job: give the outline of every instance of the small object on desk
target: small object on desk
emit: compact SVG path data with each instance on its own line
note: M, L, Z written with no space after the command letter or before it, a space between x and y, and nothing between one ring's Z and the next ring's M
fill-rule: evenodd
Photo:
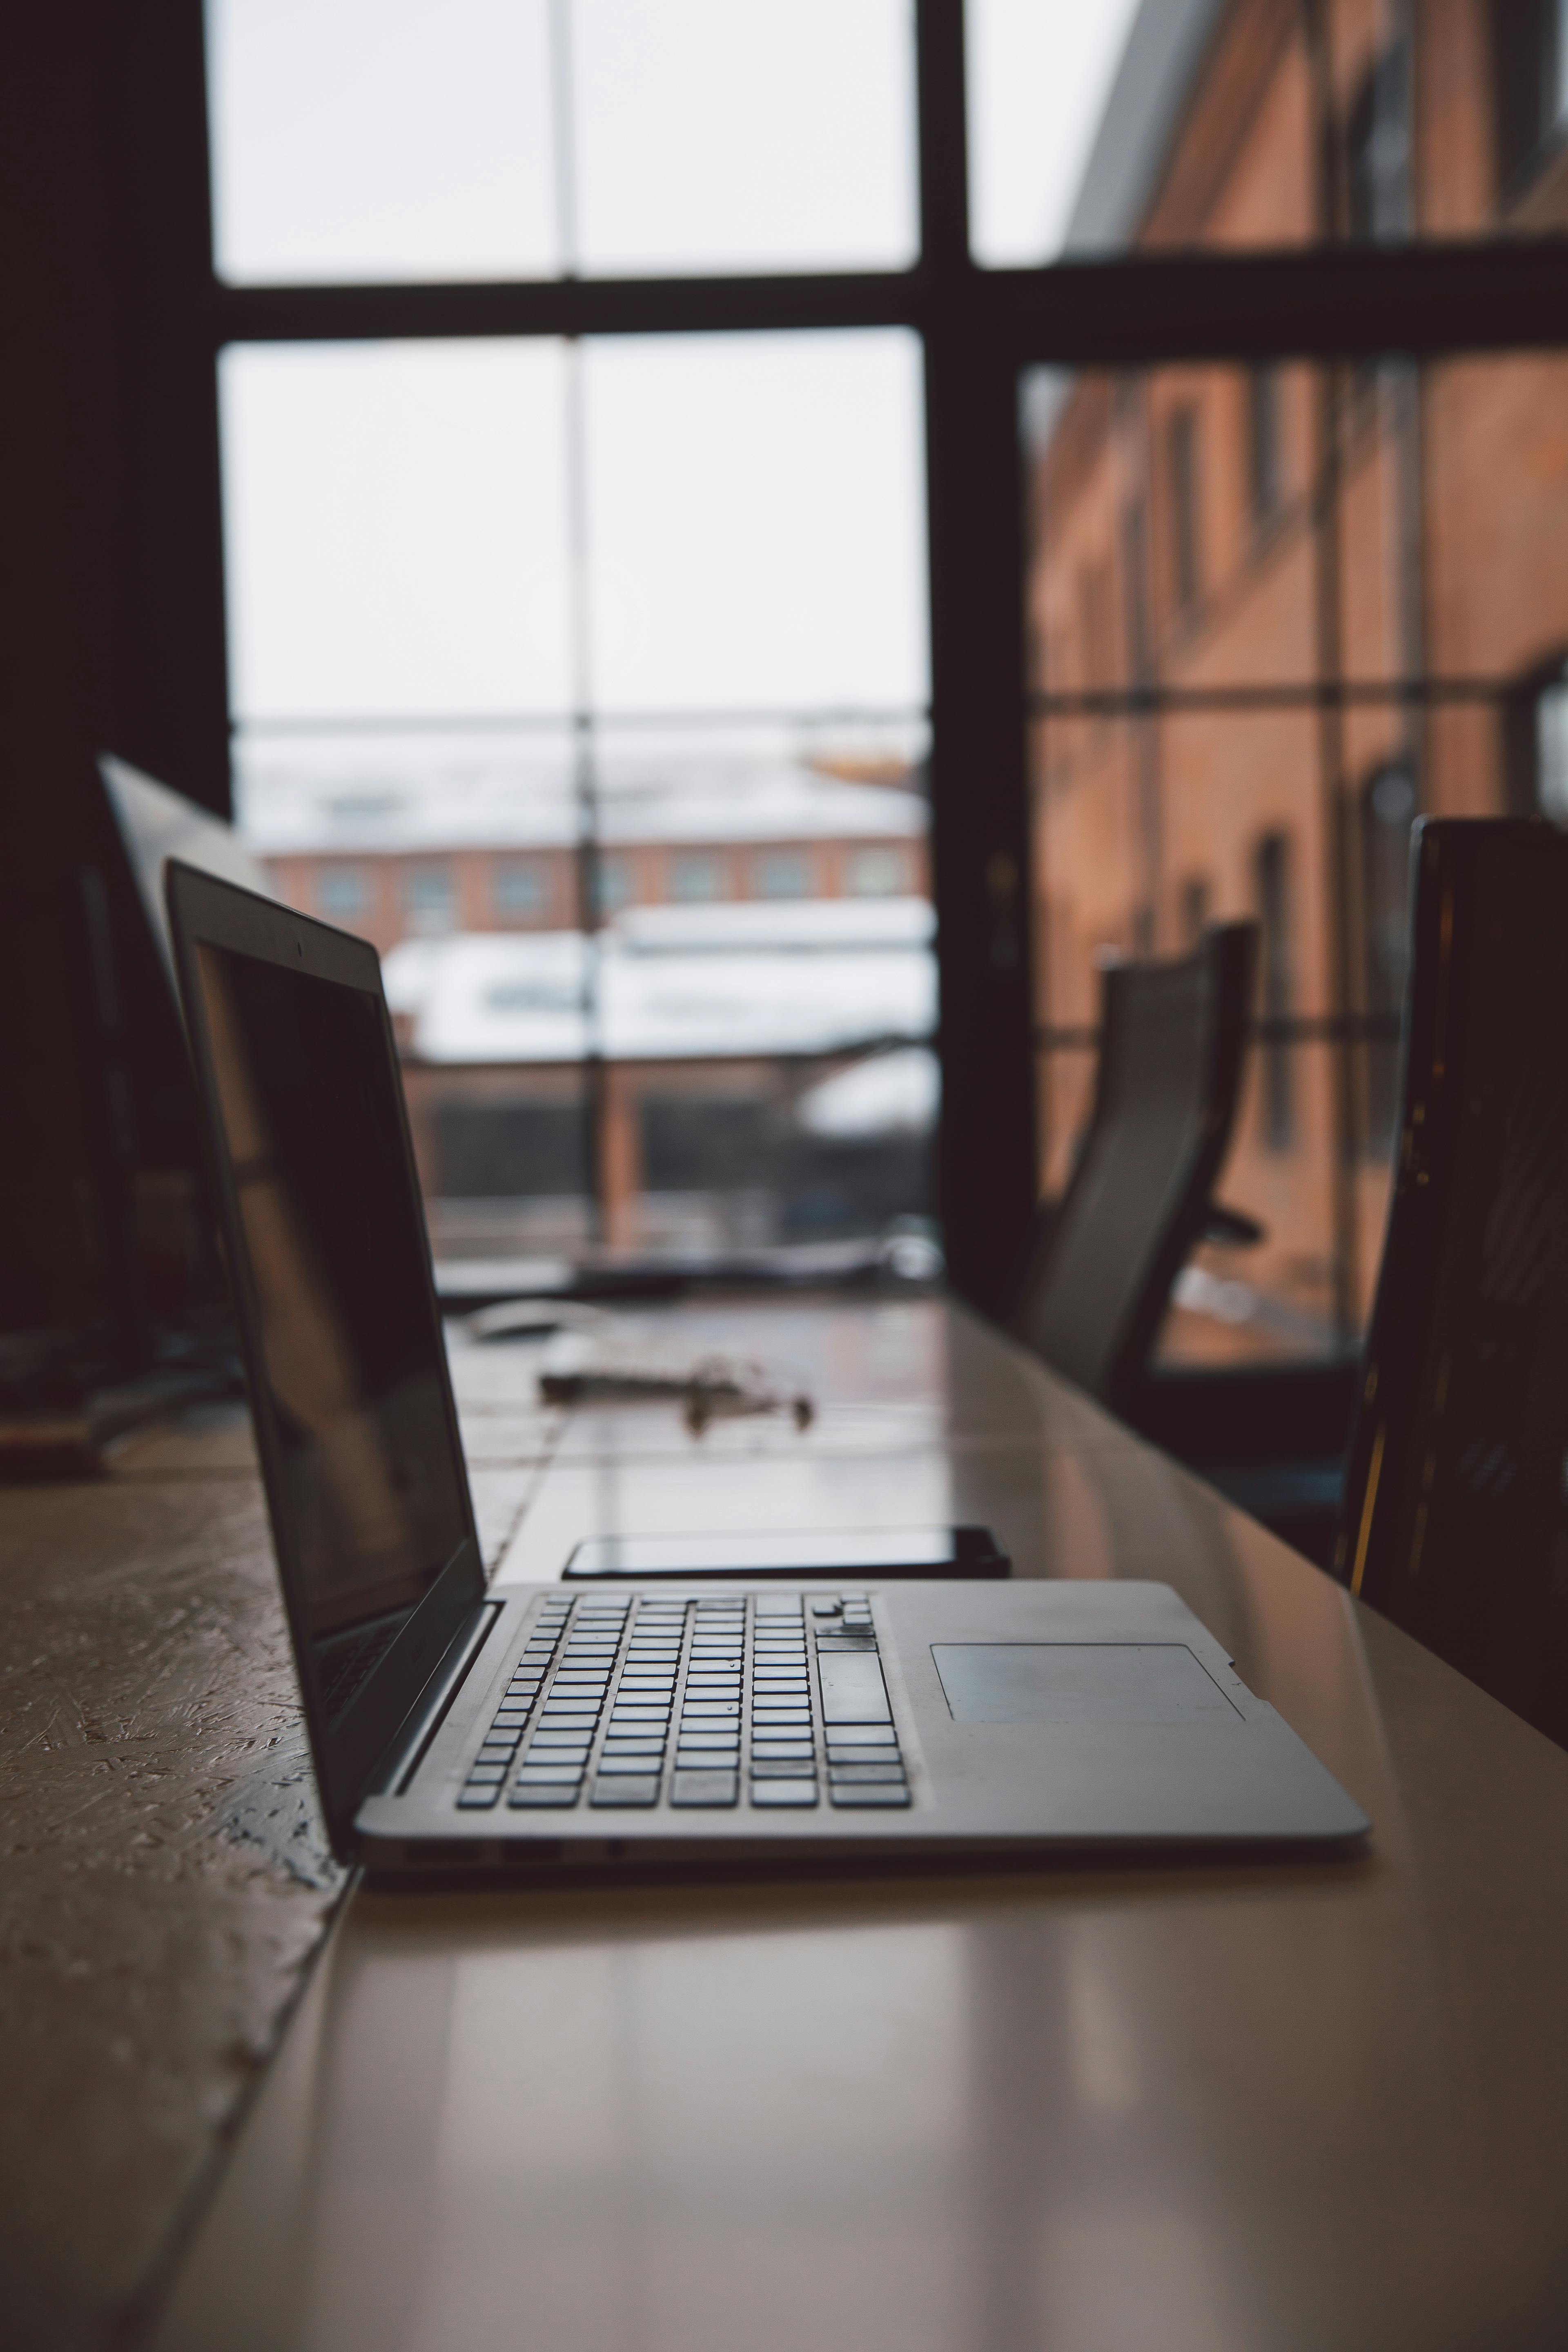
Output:
M0 1397L0 1485L53 1484L96 1480L107 1474L113 1442L186 1404L209 1400L232 1385L226 1378L205 1373L151 1375L135 1382L93 1390L71 1404L37 1407ZM0 1384L14 1390L19 1385L15 1379Z
M809 1426L816 1411L805 1390L775 1384L762 1363L707 1350L701 1354L673 1345L568 1332L552 1345L539 1373L539 1395L544 1403L573 1407L677 1401L681 1403L687 1426L697 1436L715 1419L788 1412L801 1431Z
M750 1529L721 1534L605 1536L584 1538L570 1553L563 1575L566 1580L598 1579L752 1580L761 1577L812 1579L854 1575L889 1579L959 1578L1000 1579L1011 1576L1012 1561L989 1528L959 1526L764 1532ZM870 1618L835 1596L819 1596L807 1603L819 1633L826 1623L834 1633L855 1634L869 1629Z

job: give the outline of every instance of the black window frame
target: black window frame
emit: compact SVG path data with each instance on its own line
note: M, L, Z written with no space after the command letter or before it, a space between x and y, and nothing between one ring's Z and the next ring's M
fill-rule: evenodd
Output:
M217 355L232 342L905 327L921 337L923 353L930 579L931 865L937 923L944 1111L937 1154L937 1192L953 1286L984 1307L1004 1305L1020 1259L1037 1199L1036 1049L1040 1041L1031 972L1030 690L1026 655L1025 463L1018 427L1019 383L1028 368L1139 370L1171 363L1363 362L1568 347L1568 238L1553 236L1354 245L1337 227L1328 76L1319 71L1323 241L1289 250L1138 250L1027 268L984 268L970 254L963 0L914 0L921 251L908 270L687 278L234 288L212 268L201 0L151 0L147 8L118 12L100 78L129 169L114 235L124 330L116 359L129 382L128 474L135 482L120 593L139 697L137 733L174 780L219 808L226 804L228 740L216 394ZM1342 1018L1352 1016L1352 941L1346 932ZM1322 56L1322 8L1304 0Z

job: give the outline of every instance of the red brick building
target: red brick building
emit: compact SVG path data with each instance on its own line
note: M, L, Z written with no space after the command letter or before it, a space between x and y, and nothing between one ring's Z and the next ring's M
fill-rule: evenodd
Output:
M399 772L395 754L356 777L314 773L308 761L278 762L245 793L245 829L289 901L360 933L385 954L407 938L516 931L571 931L581 926L585 866L577 845L584 814L568 774L535 774L494 755L447 773L437 764ZM705 760L696 754L605 780L593 813L597 845L593 865L602 920L638 906L928 896L925 803L907 761Z
M1187 367L1037 382L1030 398L1036 897L1042 1027L1058 1034L1093 1022L1098 953L1176 951L1212 919L1254 914L1265 931L1259 1011L1275 1027L1255 1052L1226 1196L1264 1219L1264 1247L1209 1265L1258 1293L1249 1344L1305 1347L1357 1323L1375 1276L1385 1205L1395 1049L1386 1042L1341 1051L1333 1026L1396 1010L1403 983L1405 860L1412 816L1538 808L1565 815L1562 678L1568 652L1568 366L1553 355L1375 366ZM1568 223L1568 10L1557 0L1328 0L1315 12L1283 0L1213 6L1156 169L1129 161L1124 243L1265 245L1332 235L1393 239ZM1047 1179L1058 1181L1083 1108L1092 1057L1069 1043L1047 1054L1042 1091ZM1116 157L1098 154L1100 197Z

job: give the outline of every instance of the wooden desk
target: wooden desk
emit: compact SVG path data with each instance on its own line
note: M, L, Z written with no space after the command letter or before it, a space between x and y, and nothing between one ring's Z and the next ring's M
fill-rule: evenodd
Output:
M570 1536L612 1528L874 1523L954 1513L990 1520L1028 1573L1159 1576L1172 1582L1375 1820L1364 1859L1319 1867L1058 1871L843 1887L351 1900L312 1975L154 2331L158 2352L461 2352L512 2344L554 2352L859 2352L1377 2347L1509 2347L1568 2342L1568 2022L1561 1956L1568 1941L1568 1759L959 1311L935 1304L719 1310L660 1323L800 1360L823 1408L804 1438L780 1423L731 1424L693 1444L663 1412L584 1414L542 1435L499 1350L458 1367L468 1420L517 1413L546 1456L501 1566L508 1578L556 1568Z

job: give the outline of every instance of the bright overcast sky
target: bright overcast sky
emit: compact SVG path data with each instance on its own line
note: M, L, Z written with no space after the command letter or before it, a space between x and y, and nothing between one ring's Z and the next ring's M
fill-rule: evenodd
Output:
M908 266L917 244L910 0L577 0L570 11L575 152L568 173L552 141L547 0L208 0L217 266L236 282L544 275L570 263L594 273ZM233 703L249 718L498 714L568 708L574 689L564 478L565 358L559 345L471 344L236 351L224 362L223 411ZM605 341L585 347L589 684L605 709L910 707L928 691L919 345L889 333ZM1056 251L1133 8L1133 0L970 0L976 250L989 262L1037 260Z

